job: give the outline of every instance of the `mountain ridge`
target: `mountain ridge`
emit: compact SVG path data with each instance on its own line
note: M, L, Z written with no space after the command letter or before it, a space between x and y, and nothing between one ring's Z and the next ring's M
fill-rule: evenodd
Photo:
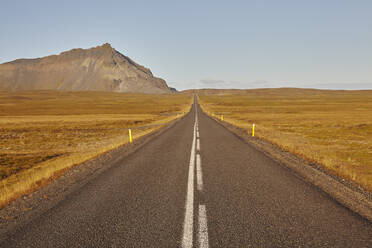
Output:
M20 59L0 64L0 90L14 91L21 90L53 90L76 91L101 91L122 92L145 93L172 93L164 80L153 76L151 70L135 62L135 61L112 48L109 42L105 44L88 49L76 48L62 52L58 55L51 55L39 58L29 59Z

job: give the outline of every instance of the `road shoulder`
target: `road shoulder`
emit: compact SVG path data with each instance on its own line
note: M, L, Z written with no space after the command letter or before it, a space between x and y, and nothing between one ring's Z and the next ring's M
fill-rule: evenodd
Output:
M283 166L289 169L305 181L312 184L342 205L372 222L372 194L346 180L329 173L322 168L321 166L307 161L291 153L285 151L271 143L255 137L251 137L245 130L206 115L228 130L249 145L265 154L276 161Z

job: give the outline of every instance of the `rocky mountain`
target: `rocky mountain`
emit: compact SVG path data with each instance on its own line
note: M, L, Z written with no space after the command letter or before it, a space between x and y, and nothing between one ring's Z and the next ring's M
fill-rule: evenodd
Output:
M123 92L154 93L170 93L171 91L164 80L159 78L154 77L150 70L136 63L131 59L112 48L110 44L107 43L103 45L88 49L75 49L55 55L34 59L20 59L10 62L0 64L0 90L12 91L23 90L52 90L75 91L100 91Z

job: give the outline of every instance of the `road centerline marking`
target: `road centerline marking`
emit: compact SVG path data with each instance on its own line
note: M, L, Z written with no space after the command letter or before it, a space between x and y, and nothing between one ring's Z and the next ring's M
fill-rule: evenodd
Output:
M193 132L193 138L190 157L189 168L188 180L187 189L186 201L185 210L185 214L183 230L182 244L182 248L192 248L193 246L193 224L194 212L193 214L194 208L194 177L195 157L195 153L196 133L197 119L195 119L194 127Z
M182 243L182 248L192 248L194 244L193 238L194 232L194 205L195 185L195 175L196 173L197 188L198 192L203 192L203 184L201 164L200 141L198 123L197 109L195 109L195 120L193 130L193 137L191 149L189 166L188 177L186 200L185 207L185 213L183 230ZM209 243L207 223L206 206L198 203L198 224L196 237L198 238L198 248L209 248Z
M201 163L201 159L200 154L196 154L196 164L197 180L197 187L198 191L202 191L203 189L203 181L202 176Z
M209 246L208 230L207 223L206 206L204 205L199 205L199 231L198 235L199 243L199 248L208 248Z

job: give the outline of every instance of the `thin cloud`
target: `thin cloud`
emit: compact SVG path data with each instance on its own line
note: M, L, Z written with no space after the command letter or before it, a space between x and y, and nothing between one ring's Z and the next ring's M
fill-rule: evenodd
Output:
M232 80L228 81L220 79L201 79L200 82L200 87L217 88L225 88L246 89L255 88L274 87L268 81L264 80L258 80L250 82L246 82L236 81Z
M200 82L203 85L215 85L213 86L221 85L225 85L227 82L223 80L207 79L201 79Z

